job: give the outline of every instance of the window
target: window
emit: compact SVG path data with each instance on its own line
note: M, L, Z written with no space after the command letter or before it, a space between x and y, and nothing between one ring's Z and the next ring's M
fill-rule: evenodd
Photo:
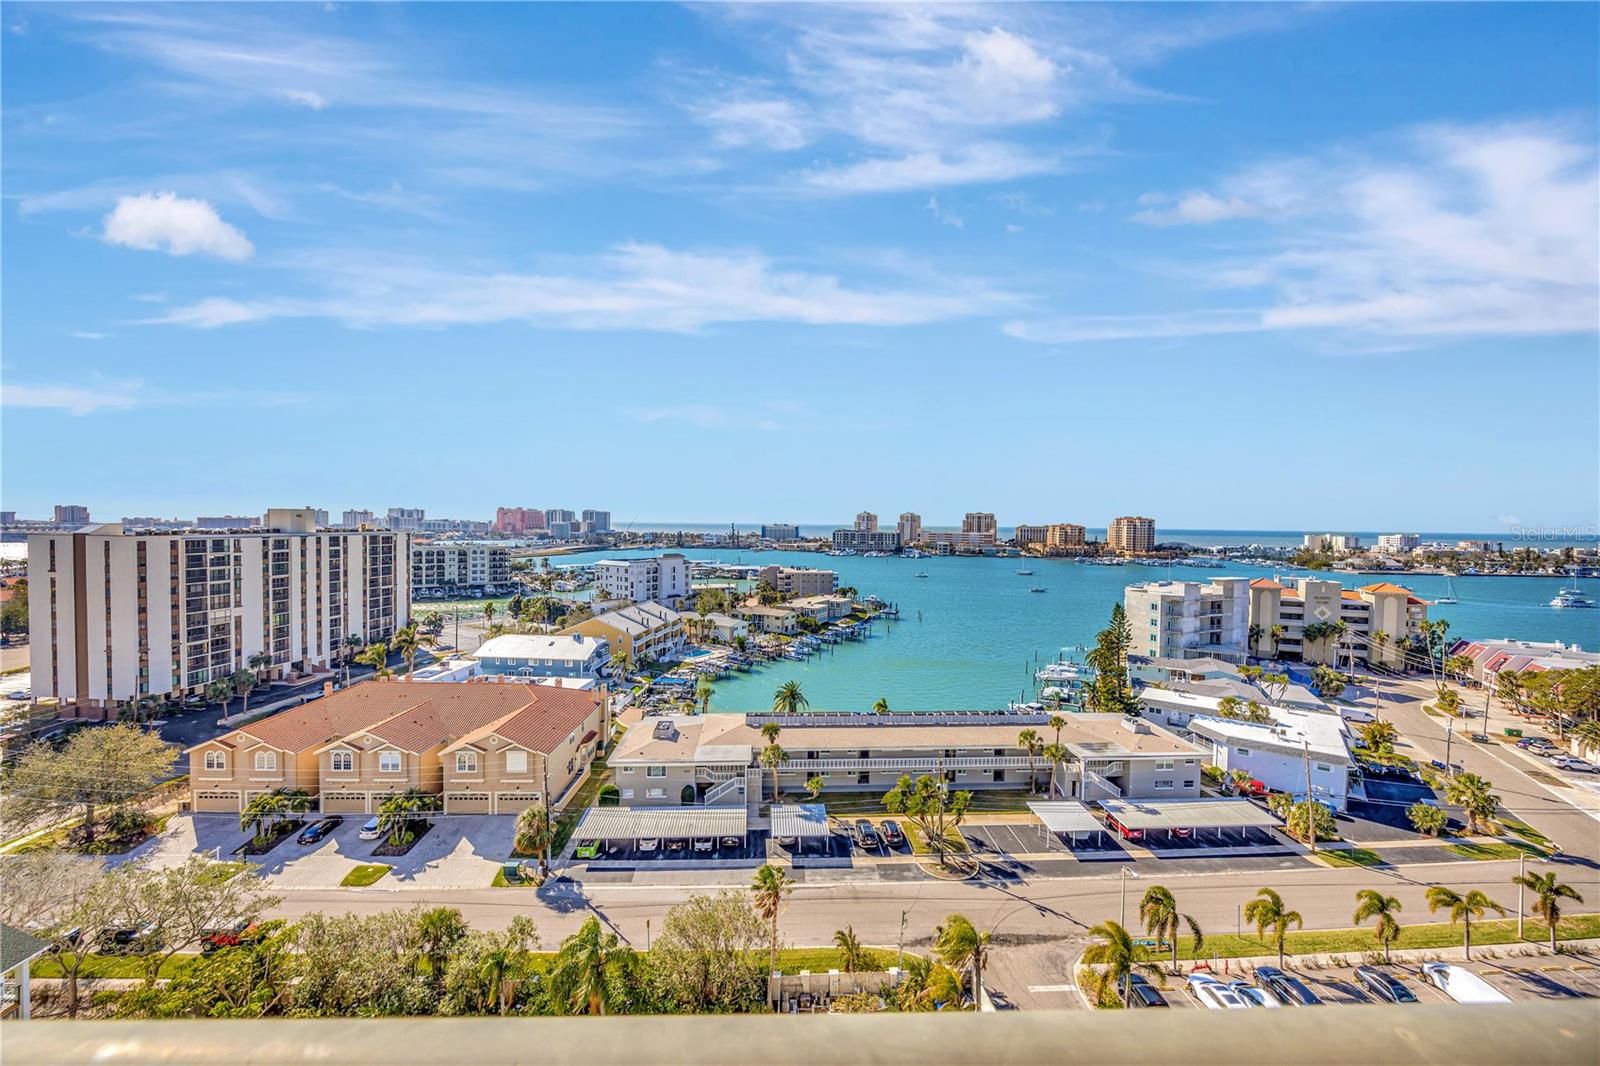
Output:
M1153 785L1154 789L1159 790L1169 790L1173 788L1173 779L1167 778L1159 778L1154 780Z
M620 767L620 773L626 775L632 775L635 771L635 767L629 766Z
M224 753L219 751L206 751L204 758L204 768L208 771L226 771L226 757Z
M625 800L634 798L634 790L630 789L625 789L621 791L621 798Z
M1314 763L1316 771L1327 773L1332 771L1331 765L1320 763Z
M646 793L647 798L656 799L661 799L665 797L665 790L662 788L649 788Z
M1195 780L1186 780L1184 783L1184 789L1191 789L1195 787Z
M276 753L269 751L256 751L254 758L255 771L276 771Z
M477 773L477 753L468 751L456 752L456 773Z
M1157 771L1169 771L1175 769L1175 760L1158 760L1153 768Z
M1235 749L1235 753L1242 756L1249 756L1252 752L1247 748L1240 747Z
M646 766L646 773L647 777L656 778L662 778L666 776L666 766Z
M528 768L527 751L507 751L505 755L506 763L505 769L508 774L519 774L526 773Z
M396 751L384 751L379 753L378 762L379 773L397 773L401 771L401 754Z
M348 750L335 750L331 755L331 770L338 772L348 772L353 770L353 753Z

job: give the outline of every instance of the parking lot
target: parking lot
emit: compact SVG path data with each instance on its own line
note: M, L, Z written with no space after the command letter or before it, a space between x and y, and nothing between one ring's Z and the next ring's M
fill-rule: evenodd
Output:
M768 835L764 830L751 830L743 837L701 838L702 847L697 850L695 840L685 838L659 839L648 849L630 840L615 840L599 841L600 851L589 862L603 869L618 869L627 866L645 866L669 862L760 862L766 860Z

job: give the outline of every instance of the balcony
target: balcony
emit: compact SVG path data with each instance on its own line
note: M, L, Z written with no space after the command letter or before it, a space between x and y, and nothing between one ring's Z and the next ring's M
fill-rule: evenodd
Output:
M796 772L827 771L903 771L927 773L937 773L942 770L1028 769L1031 762L1027 756L1000 756L988 755L944 757L915 755L861 758L794 758L783 764L782 770ZM1031 763L1036 769L1046 764L1042 758L1034 758Z

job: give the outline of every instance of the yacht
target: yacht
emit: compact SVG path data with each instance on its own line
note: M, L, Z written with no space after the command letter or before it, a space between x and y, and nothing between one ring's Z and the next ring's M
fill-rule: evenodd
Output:
M1597 604L1595 598L1590 594L1584 592L1575 584L1570 588L1562 588L1556 597L1549 602L1549 606L1556 608L1596 608Z
M925 571L920 571L913 575L916 578L928 578L929 574Z
M1047 587L1037 586L1032 586L1028 589L1030 593L1044 593L1048 591Z
M1453 605L1459 602L1457 598L1452 575L1446 575L1444 593L1434 599L1435 604Z
M1074 662L1059 662L1046 665L1035 672L1035 680L1042 682L1067 683L1079 683L1085 680L1092 671Z

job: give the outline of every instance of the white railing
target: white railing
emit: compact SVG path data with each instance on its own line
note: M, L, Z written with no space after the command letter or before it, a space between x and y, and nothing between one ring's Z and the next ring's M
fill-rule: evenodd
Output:
M783 764L782 770L791 772L806 771L830 771L913 770L936 772L940 770L987 769L1027 769L1031 761L1025 756L960 756L943 758L931 756L887 756L864 758L794 758ZM1035 758L1032 765L1037 766L1041 763Z
M1123 792L1119 787L1098 773L1085 767L1081 771L1083 785L1081 799L1090 799L1088 792L1090 785L1105 792L1105 797L1091 797L1095 798L1122 798Z
M701 802L705 806L715 805L736 793L743 794L745 785L745 779L741 776L726 780L707 791Z
M695 766L696 780L704 782L719 783L742 777L746 769L742 767Z

